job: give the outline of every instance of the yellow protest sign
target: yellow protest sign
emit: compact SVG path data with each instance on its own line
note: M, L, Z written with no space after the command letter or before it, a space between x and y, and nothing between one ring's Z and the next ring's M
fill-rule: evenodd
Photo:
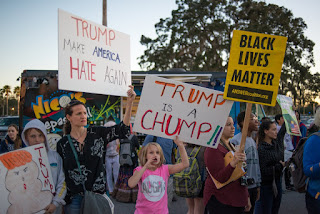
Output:
M276 104L276 100L281 73L282 65L286 48L287 37L285 37L237 30L233 30L233 35L228 66L228 69L224 94L224 99L274 106Z

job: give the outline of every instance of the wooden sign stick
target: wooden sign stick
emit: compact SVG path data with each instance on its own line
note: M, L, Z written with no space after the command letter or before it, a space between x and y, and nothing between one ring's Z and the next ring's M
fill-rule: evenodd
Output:
M247 103L246 107L245 118L243 123L242 132L241 130L242 134L240 146L239 152L244 152L245 145L246 141L247 133L248 133L248 129L251 113L252 107L252 103Z

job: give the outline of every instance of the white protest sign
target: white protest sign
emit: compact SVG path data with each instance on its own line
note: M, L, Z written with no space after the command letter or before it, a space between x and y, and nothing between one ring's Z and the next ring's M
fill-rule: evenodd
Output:
M208 147L217 148L221 135L232 106L233 101L223 100L223 92L197 86L181 82L158 77L151 75L147 75L144 84L134 124L134 131L172 139L174 139L177 134L182 141Z
M53 193L55 193L55 189L53 181L49 162L48 161L46 149L44 144L39 144L37 145L28 147L0 155L0 190L1 194L0 199L0 213L43 213L46 206L50 204L53 198Z
M100 94L107 94L119 96L127 96L128 85L131 85L130 50L130 39L129 35L122 33L71 14L59 9L59 40L58 45L59 59L59 68L58 77L59 89L66 90L86 92Z
M285 122L286 128L288 134L297 136L301 136L300 128L295 113L292 108L293 105L292 98L282 95L278 95L277 97L277 101L280 106L282 110L282 114Z

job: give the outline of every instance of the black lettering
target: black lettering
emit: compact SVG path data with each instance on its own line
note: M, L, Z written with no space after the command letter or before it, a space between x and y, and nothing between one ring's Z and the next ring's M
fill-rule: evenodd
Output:
M264 41L268 38L267 37L263 37L261 41L261 47L262 49L266 49L264 45Z
M253 36L249 36L248 45L247 47L250 48L252 48L251 43L250 45L252 37Z
M251 71L251 78L250 83L252 83L255 75L257 73L253 71Z
M244 82L248 83L249 74L248 70L247 72L246 70L242 79L242 82Z
M267 77L266 85L271 85L272 87L273 84L272 83L273 77L274 79L274 74L273 73L269 73ZM270 83L271 84L269 84L269 83Z
M270 54L265 54L265 58L264 56L265 60L265 65L264 63L263 67L267 67L268 65L268 56L269 58Z
M243 53L243 51L240 51L240 54L238 63L239 65L243 65L242 59Z
M257 62L257 66L263 66L261 65L262 57L264 54L265 53L259 53L258 61Z
M260 44L259 46L260 38L258 35L255 39L253 46L253 48L261 49L260 48Z
M256 52L250 52L250 64L252 67L255 63L258 53Z
M260 78L261 72L257 72L258 77L257 78L256 84L259 84L259 80Z
M241 35L240 47L245 47L246 45L247 35Z
M265 82L264 82L266 78L267 77L265 77L267 73L263 73L261 79L261 85L265 85Z
M270 38L268 39L267 50L273 50L273 43L275 40L275 38Z
M238 73L237 74L237 69L235 69L232 77L231 81L240 82L241 76L242 69L241 71L240 69Z

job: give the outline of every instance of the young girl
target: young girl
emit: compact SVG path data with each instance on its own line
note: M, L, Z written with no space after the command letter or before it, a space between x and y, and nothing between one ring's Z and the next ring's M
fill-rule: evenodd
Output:
M183 162L173 165L167 165L163 164L165 160L162 149L159 144L155 143L150 143L146 145L140 153L139 158L141 166L137 167L134 171L133 175L128 181L129 187L134 188L138 184L139 188L138 197L136 204L136 209L135 214L152 213L159 213L168 214L167 187L168 180L170 175L181 171L189 166L188 157L184 146L182 140L181 142L177 136L174 142L178 145L178 146L182 161Z
M53 213L58 214L62 213L62 207L65 203L64 198L66 194L66 190L65 177L62 166L62 160L57 152L51 150L48 144L46 129L44 124L38 119L34 119L27 123L21 135L23 140L27 146L31 146L43 143L46 147L48 158L50 165L52 176L53 181L55 185L55 191L56 189L55 195L51 203L45 209L46 213Z

